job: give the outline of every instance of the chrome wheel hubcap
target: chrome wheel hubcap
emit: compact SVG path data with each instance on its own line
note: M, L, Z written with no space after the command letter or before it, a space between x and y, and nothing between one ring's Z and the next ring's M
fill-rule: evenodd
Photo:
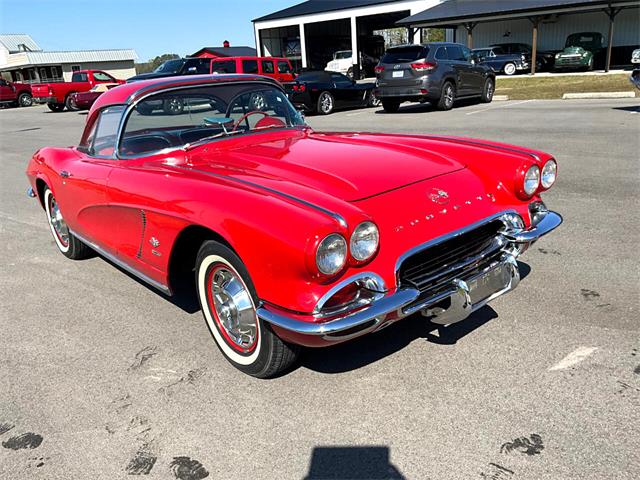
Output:
M51 196L49 203L50 223L56 234L61 243L66 247L69 242L69 231L60 211L58 205L53 196Z
M235 272L223 265L214 266L210 273L209 290L209 296L216 318L224 336L234 349L245 352L253 349L256 344L258 333L256 312L249 292L244 283Z
M322 96L321 103L321 107L323 111L323 112L327 112L331 111L332 107L332 100L330 96L331 95L325 94Z
M451 105L452 104L454 99L453 96L453 88L450 86L448 86L445 91L445 101L447 106Z
M487 87L487 98L490 99L492 98L493 94L494 87L492 82L488 82Z

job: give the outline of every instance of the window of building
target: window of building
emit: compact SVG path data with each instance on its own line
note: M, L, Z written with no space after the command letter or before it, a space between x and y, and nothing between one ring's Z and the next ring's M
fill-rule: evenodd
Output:
M72 65L71 68L72 72L75 72L81 70L81 66L79 65Z

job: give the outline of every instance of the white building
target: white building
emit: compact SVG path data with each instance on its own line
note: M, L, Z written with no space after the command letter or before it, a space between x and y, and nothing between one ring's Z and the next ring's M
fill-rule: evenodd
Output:
M73 72L78 70L93 69L104 71L119 79L126 79L136 74L134 62L138 57L135 51L131 49L94 50L62 51L43 51L29 35L23 34L0 34L0 72L2 76L12 81L31 83L50 81L70 81Z
M599 32L606 38L605 46L614 47L607 52L607 64L622 65L630 63L631 53L640 43L640 0L387 0L309 0L253 20L257 49L260 55L288 56L298 68L321 68L336 50L352 50L352 61L356 70L360 51L375 56L376 42L374 31L396 27L407 27L409 41L420 42L421 28L445 28L447 41L455 41L475 47L482 47L497 43L517 42L530 44L540 50L562 50L568 35L579 32Z

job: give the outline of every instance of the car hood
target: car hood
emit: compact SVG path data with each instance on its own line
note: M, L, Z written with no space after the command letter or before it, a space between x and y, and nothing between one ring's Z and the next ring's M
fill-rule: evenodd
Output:
M574 54L578 53L581 54L586 52L587 51L583 48L578 46L573 46L569 47L566 47L561 53L560 51L560 55Z
M304 130L287 130L276 134L266 132L245 137L241 143L239 137L197 148L190 152L188 160L194 170L210 174L230 176L299 196L303 191L321 192L349 203L369 198L429 179L464 169L466 164L447 155L445 147L435 148L424 139L400 136L350 133L314 133Z
M179 75L180 74L174 73L168 73L152 72L147 73L139 74L129 78L127 81L128 82L154 79L158 78L162 78Z

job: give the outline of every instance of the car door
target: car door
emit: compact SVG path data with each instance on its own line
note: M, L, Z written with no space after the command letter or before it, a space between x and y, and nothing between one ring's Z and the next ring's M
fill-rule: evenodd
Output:
M295 79L289 60L278 60L277 64L278 74L279 78L277 79L282 82L290 82Z
M355 88L355 82L344 75L336 72L331 72L330 76L334 87L334 97L336 100L336 106L351 106L359 104L359 98L360 90Z
M16 96L15 91L9 83L3 79L0 79L0 101L10 101L14 100Z
M465 96L474 94L476 90L473 65L471 63L470 50L460 45L447 45L447 52L448 58L452 67L456 72L458 81L458 96ZM465 49L467 53L465 56Z
M109 215L109 207L106 186L114 161L113 157L117 130L125 106L114 106L103 109L89 128L78 148L73 151L74 155L56 158L52 163L53 177L49 180L65 220L71 229L82 237L102 247L108 247L108 239L114 227Z
M476 95L482 93L484 86L484 81L485 67L472 61L472 53L470 49L464 46L461 46L463 57L463 61L468 69L468 74L469 94Z

